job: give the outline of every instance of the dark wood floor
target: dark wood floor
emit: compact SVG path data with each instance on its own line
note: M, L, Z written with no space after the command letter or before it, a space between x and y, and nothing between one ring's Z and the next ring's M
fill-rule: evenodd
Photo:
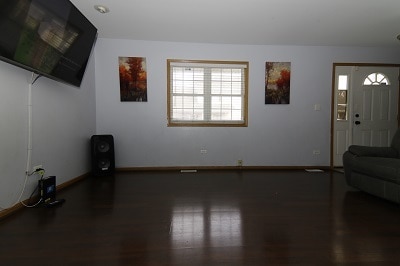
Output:
M145 172L119 173L113 178L88 178L58 193L58 198L66 198L66 203L58 208L39 208L25 209L0 221L0 265L235 265L400 265L400 206L348 188L342 173L311 173L298 170L288 171L200 171L196 173L162 172Z

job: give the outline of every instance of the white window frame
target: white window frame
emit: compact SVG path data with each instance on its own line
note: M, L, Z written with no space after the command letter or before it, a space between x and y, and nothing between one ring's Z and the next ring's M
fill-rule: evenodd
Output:
M370 74L364 79L363 85L366 86L387 85L389 85L391 84L388 78L385 74L375 72Z
M247 127L248 115L248 73L249 63L242 61L216 61L167 59L167 112L168 126L187 126L222 127ZM215 72L221 70L221 77L216 79ZM222 84L219 92L215 84Z

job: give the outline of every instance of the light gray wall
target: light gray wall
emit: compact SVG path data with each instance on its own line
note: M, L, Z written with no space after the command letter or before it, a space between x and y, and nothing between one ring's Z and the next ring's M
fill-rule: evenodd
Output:
M42 164L47 171L47 175L56 175L60 184L89 171L89 137L94 134L113 134L115 138L117 167L170 166L225 166L236 165L237 160L242 159L247 166L324 166L329 164L331 83L332 62L400 63L400 49L373 48L262 46L153 42L125 40L99 39L80 89L59 83L43 77L33 85L33 152L32 165ZM168 128L166 118L166 62L167 58L225 60L244 60L250 62L249 103L249 126L245 128ZM27 94L31 73L0 61L0 207L8 207L15 203L23 186L27 148ZM118 56L135 56L146 57L148 70L148 103L119 102ZM292 61L291 100L290 105L264 105L264 70L266 61ZM37 184L37 177L29 178L23 199L27 198ZM311 153L315 148L322 151L317 157ZM321 111L313 111L316 103L321 104ZM200 154L200 149L207 149L208 154Z
M91 135L95 134L95 96L94 59L89 64L81 88L70 86L42 77L37 80L32 87L33 117L32 131L33 135L32 166L43 165L46 171L46 175L56 175L58 185L90 171L89 139ZM9 207L15 204L22 190L24 184L27 159L28 117L28 90L31 79L31 72L22 69L0 61L0 205L0 209ZM38 176L33 176L28 179L23 199L28 198L37 184Z
M113 134L115 138L116 160L116 167L206 166L235 166L238 159L242 159L245 166L328 166L330 158L330 118L332 67L333 62L400 63L400 49L371 48L323 47L264 46L155 42L126 40L99 39L96 48L96 72L97 134ZM168 59L236 60L249 61L249 122L247 128L213 128L187 127L179 128L167 127L166 84L166 61ZM146 57L148 76L148 103L129 102L120 102L119 93L118 56ZM289 105L264 105L264 98L265 61L276 61L291 62L292 71L291 82L291 101ZM314 111L314 104L320 104L322 110ZM320 155L313 155L313 150L320 150ZM201 154L200 149L206 149L208 154Z

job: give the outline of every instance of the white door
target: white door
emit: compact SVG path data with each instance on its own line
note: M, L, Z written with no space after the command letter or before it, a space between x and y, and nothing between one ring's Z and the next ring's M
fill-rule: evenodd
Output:
M351 110L352 120L352 144L371 146L389 146L392 138L398 126L398 119L397 121L399 89L398 78L399 75L398 68L382 67L355 67L353 75L353 84L352 97L353 101Z
M341 66L335 66L335 88L333 134L333 155L332 162L334 167L342 167L342 156L349 146L353 144L372 146L388 146L398 126L398 120L397 116L398 112L399 91L399 67L393 67Z

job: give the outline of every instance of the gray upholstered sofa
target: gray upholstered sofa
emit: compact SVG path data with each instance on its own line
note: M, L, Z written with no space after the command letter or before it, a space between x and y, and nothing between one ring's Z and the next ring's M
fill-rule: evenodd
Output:
M371 147L355 145L350 146L343 156L343 161L345 176L348 185L374 195L400 204L400 127L395 134L390 147Z

